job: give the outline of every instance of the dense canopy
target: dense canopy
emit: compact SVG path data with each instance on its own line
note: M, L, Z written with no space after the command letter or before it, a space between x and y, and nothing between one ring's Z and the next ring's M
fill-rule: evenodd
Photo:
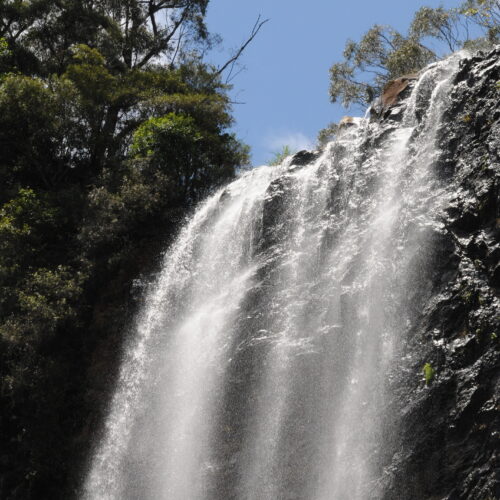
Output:
M219 69L206 64L201 54L217 40L207 32L204 20L208 0L30 0L4 0L0 2L0 238L0 418L3 479L0 489L1 498L67 498L78 485L77 471L88 451L86 433L100 418L101 405L114 376L126 319L134 308L131 285L155 266L153 257L165 240L171 238L185 215L200 198L233 176L235 168L247 162L247 148L227 131L232 123L230 102Z

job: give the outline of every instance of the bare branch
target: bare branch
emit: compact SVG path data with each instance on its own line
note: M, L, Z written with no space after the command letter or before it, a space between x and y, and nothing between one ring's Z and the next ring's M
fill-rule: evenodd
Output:
M231 83L236 77L246 69L244 66L240 67L233 75L234 68L236 66L233 64L225 81L225 83L226 85Z
M183 40L185 33L185 31L182 27L181 30L177 39L177 42L175 50L173 55L170 61L170 65L173 65L179 53L182 42L182 38Z
M270 20L268 19L261 21L261 16L259 15L254 25L250 35L248 39L243 43L233 56L221 67L214 73L214 77L220 76L228 67L233 65L240 57L246 48L252 41L256 36L264 24Z

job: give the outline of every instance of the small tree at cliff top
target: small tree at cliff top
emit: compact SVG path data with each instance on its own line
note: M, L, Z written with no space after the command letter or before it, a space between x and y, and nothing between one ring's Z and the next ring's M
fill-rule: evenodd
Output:
M500 0L467 0L461 7L459 10L460 14L467 17L466 18L470 21L481 28L484 34L484 38L491 44L499 43L500 39Z
M269 161L269 165L272 166L276 166L281 165L282 162L289 156L295 153L296 151L291 149L289 145L285 145L280 149L282 150L275 151L273 152L273 156Z
M452 9L422 7L415 14L408 31L405 35L389 26L374 25L358 42L348 40L343 54L344 60L333 64L330 70L330 98L333 103L340 101L345 107L355 104L365 106L381 93L385 84L393 78L418 71L431 62L437 60L440 55L433 47L432 42L444 47L446 51L453 52L465 46L478 46L482 47L498 43L500 34L500 0L468 0L460 8ZM483 36L475 40L469 39L472 28L482 31Z

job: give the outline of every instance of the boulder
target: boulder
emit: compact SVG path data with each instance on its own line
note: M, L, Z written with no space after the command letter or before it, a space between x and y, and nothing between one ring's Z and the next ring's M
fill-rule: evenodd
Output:
M290 165L295 165L302 166L311 163L316 160L319 155L318 152L309 151L305 150L301 150L293 155Z
M400 95L405 91L412 81L418 80L418 74L411 74L409 75L405 75L390 81L385 85L381 98L381 102L383 111L387 110L398 102Z
M392 110L400 102L400 98L404 96L406 90L412 82L418 79L418 74L408 74L390 81L386 84L380 97L376 99L370 108L370 113L372 117L378 118L387 117L387 112Z
M340 121L338 125L340 129L341 128L355 126L356 124L355 118L350 116L344 116Z

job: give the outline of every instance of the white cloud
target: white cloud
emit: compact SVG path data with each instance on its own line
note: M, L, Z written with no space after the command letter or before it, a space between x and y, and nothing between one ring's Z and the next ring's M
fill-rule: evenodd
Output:
M292 151L296 151L313 148L314 144L312 140L304 134L300 132L287 132L283 133L270 134L265 140L265 145L269 148L271 152L280 151L285 145L289 146Z

